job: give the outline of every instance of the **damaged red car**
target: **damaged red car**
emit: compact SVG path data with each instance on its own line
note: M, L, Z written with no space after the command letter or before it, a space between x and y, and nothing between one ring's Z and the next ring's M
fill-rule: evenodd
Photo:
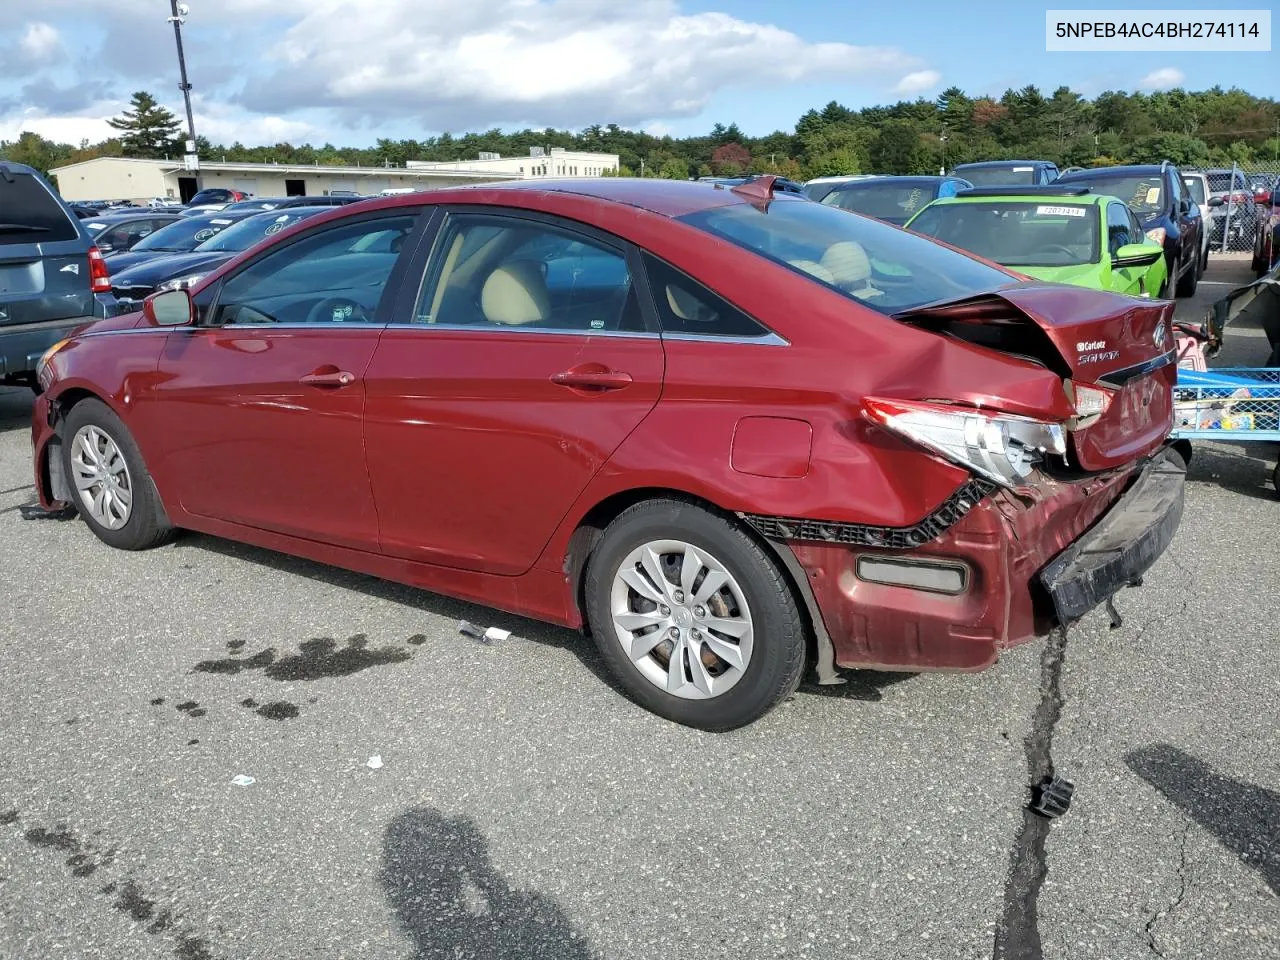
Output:
M719 731L752 722L795 690L807 668L823 683L840 682L839 668L979 670L1005 649L1075 620L1140 578L1171 541L1181 517L1185 463L1166 446L1172 422L1173 304L1026 281L996 266L868 218L773 191L769 176L740 186L625 179L471 187L377 199L319 215L269 239L191 287L153 294L140 313L99 322L44 355L33 425L36 484L47 509L72 504L99 539L125 550L154 546L179 529L192 529L368 573L573 628L587 628L626 692L647 708L683 724Z

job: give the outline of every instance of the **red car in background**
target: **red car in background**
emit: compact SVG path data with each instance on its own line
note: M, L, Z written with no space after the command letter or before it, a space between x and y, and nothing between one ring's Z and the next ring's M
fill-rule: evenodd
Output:
M1258 209L1258 225L1251 266L1256 276L1260 277L1267 273L1280 259L1280 186L1266 193L1256 194Z
M243 254L193 288L154 294L140 313L103 322L51 349L41 363L33 425L36 480L43 505L73 504L99 539L126 550L153 546L183 527L311 558L575 628L586 626L630 696L663 716L704 729L725 730L753 721L794 690L809 663L823 682L838 682L837 667L975 670L991 665L1002 650L1075 620L1139 578L1171 541L1181 516L1184 463L1165 447L1172 421L1173 305L1035 282L880 222L778 192L766 176L739 186L624 179L470 187L366 201L309 219Z

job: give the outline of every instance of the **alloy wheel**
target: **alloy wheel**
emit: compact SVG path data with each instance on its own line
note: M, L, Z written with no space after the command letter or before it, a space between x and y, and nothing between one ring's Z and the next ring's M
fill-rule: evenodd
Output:
M134 489L131 476L123 454L114 440L101 428L91 424L79 428L72 441L70 455L74 485L82 507L95 522L109 530L118 530L128 522L132 509Z
M647 542L630 552L621 563L612 583L610 606L615 632L625 654L647 680L671 695L685 699L709 699L727 692L742 678L750 663L754 637L752 614L742 589L728 569L708 551L683 541L666 539Z

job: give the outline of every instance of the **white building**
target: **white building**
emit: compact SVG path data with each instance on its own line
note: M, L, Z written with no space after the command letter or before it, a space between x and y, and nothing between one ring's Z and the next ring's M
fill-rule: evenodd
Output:
M539 177L594 177L617 173L619 168L619 155L570 150L554 147L548 149L532 147L528 156L502 156L496 153L481 153L477 160L433 162L408 161L406 165L410 170L452 171L482 173L518 177L524 179Z
M483 154L476 160L436 162L411 161L404 167L327 166L323 165L201 161L198 170L187 170L181 161L102 157L51 169L61 196L68 201L99 200L144 202L154 197L188 200L199 190L218 187L238 190L259 197L282 196L317 196L336 191L371 196L389 189L420 190L480 182L505 181L543 177L589 177L618 172L618 155L532 148L529 157L501 157L495 154Z

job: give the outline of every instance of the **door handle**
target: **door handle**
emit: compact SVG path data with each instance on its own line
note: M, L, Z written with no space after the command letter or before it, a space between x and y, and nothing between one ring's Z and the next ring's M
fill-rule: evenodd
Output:
M625 388L633 383L633 378L627 373L610 369L598 364L592 364L574 368L553 375L551 379L554 384L584 390L605 391Z
M356 378L354 374L346 371L334 371L330 372L315 372L299 377L299 383L306 385L324 387L345 387L355 382Z

